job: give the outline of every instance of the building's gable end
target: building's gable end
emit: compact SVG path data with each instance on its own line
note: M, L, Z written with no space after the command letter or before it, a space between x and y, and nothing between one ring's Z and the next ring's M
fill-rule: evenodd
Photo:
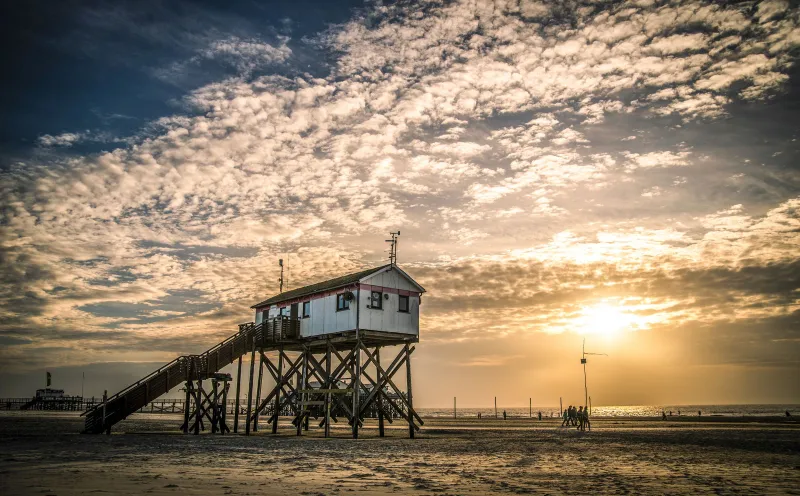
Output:
M392 267L388 266L374 273L364 277L358 282L361 284L395 288L420 293L424 293L425 289L420 285L404 271L396 266Z

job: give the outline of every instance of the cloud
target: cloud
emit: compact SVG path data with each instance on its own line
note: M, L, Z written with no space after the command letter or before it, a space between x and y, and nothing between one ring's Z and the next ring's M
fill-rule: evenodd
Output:
M81 141L85 138L86 134L82 133L62 133L62 134L54 136L47 134L40 136L38 140L39 144L46 147L55 146L71 147L75 143Z
M523 357L523 355L482 355L471 357L468 361L458 364L459 366L466 367L493 367L505 365L509 362Z
M306 41L332 62L330 74L314 75L293 70L289 40L230 35L190 44L192 54L160 75L190 79L208 63L228 65L236 74L191 87L180 112L151 122L144 133L116 149L100 154L33 156L4 170L0 188L0 322L14 349L1 352L12 359L44 347L54 335L61 348L40 358L70 362L102 360L121 341L137 351L114 352L117 360L171 359L187 342L216 341L252 317L248 306L275 291L277 257L291 260L291 285L297 286L383 262L382 242L388 229L409 233L402 263L429 289L423 317L427 340L443 342L482 341L515 334L572 332L583 308L604 301L620 306L643 329L784 319L796 311L795 295L798 206L795 178L780 165L792 160L790 147L762 168L744 163L734 141L762 138L733 127L742 98L755 107L781 95L794 60L796 11L782 12L775 3L744 11L733 5L689 2L567 6L555 13L553 4L430 3L377 6ZM84 131L41 136L39 145L68 147L90 137ZM726 179L744 171L754 177L734 186ZM759 162L758 146L747 150ZM726 146L713 144L723 134Z
M157 78L170 82L177 83L185 81L203 69L210 62L234 69L237 75L247 77L257 70L284 63L291 57L292 51L287 44L290 38L284 36L278 36L278 43L272 44L255 38L247 39L242 39L237 36L230 36L226 38L211 40L207 46L196 49L194 55L184 60L180 60L172 63L167 66L154 69L153 73Z

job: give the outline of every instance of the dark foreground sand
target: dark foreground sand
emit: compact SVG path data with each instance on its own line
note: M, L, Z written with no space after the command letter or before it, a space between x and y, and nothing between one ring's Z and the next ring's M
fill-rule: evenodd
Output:
M407 431L395 424L384 440L379 438L371 420L359 440L351 440L342 426L333 432L338 438L322 439L318 429L298 439L286 423L278 436L259 432L255 437L175 434L179 416L135 416L116 427L112 436L77 435L83 423L75 414L0 413L0 495L155 494L266 494L270 495L473 494L800 494L800 424L781 420L698 418L663 422L657 419L594 419L591 434L559 428L555 420L476 420L428 419L423 432L416 440L407 440Z

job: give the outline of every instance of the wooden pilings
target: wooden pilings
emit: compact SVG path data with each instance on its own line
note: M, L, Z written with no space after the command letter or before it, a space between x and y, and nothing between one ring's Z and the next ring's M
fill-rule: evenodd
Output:
M190 409L189 407L192 395L192 381L188 380L185 385L185 394L184 411L184 415L183 432L188 434L189 422Z
M245 434L248 435L250 434L250 420L252 409L252 397L253 391L254 371L255 363L256 345L255 338L253 338L250 365L249 385L247 402L246 419L246 423Z
M191 432L197 436L205 427L204 419L209 421L212 433L224 434L231 431L226 422L227 408L227 392L230 386L228 382L232 379L229 374L215 373L208 375L198 375L196 380L189 379L186 384L187 400L184 410L184 422L180 429L185 433ZM203 387L204 377L211 380L211 391L206 391Z
M351 387L353 390L352 398L353 402L352 412L359 412L360 407L359 402L361 394L361 349L362 343L357 336L354 358L354 373L351 382ZM359 429L360 415L355 415L352 421L352 430L353 438L357 440L359 433Z
M330 390L333 386L331 380L332 344L331 346L330 339L326 343L326 372L325 379L322 383L326 389L325 396L325 416L324 420L325 424L324 429L325 429L324 434L326 438L330 437L331 406L332 395Z
M264 362L263 353L260 353L259 358L258 374L257 387L255 395L255 404L256 406L260 405L261 396L262 388L262 383L264 366ZM253 432L258 432L258 426L259 410L257 407L253 415L252 428Z
M275 405L272 418L272 433L277 434L278 421L280 413L280 409L281 405L280 400L280 394L282 390L283 368L283 356L284 358L283 348L279 349L278 364L278 370L276 379L275 396Z
M382 395L379 394L377 399L378 407L378 414L379 434L380 438L385 436L385 428L384 419L383 402ZM380 354L380 347L376 347L375 354L376 375L377 381L380 385L381 381Z
M236 390L236 394L234 416L234 425L233 432L236 433L238 432L239 417L240 405L240 390L241 382L242 360L242 355L240 355L238 359L237 375Z
M268 351L254 347L251 362L250 378L251 392L249 398L256 397L256 403L248 402L245 432L256 431L258 418L263 414L265 423L271 424L271 433L278 434L280 417L291 416L295 435L302 435L303 430L308 430L310 416L319 419L319 427L324 427L324 436L329 437L332 432L332 425L345 418L354 438L358 438L364 424L364 416L378 417L378 436L386 436L386 422L392 423L394 418L402 418L408 425L409 437L414 438L423 422L413 407L411 356L415 348L408 343L401 344L399 351L387 367L381 363L380 346L367 346L359 338L354 341L335 343L326 339L324 348L306 346L287 352L281 345ZM255 369L255 349L259 354L259 375L263 376L265 370L274 380L274 387L265 389L262 395L252 390L257 381ZM395 376L405 367L405 387L402 391L397 385Z
M407 387L407 405L409 413L408 415L409 429L409 436L412 440L415 436L415 426L413 420L413 406L412 383L411 363L410 358L409 344L405 344L404 348L406 356Z

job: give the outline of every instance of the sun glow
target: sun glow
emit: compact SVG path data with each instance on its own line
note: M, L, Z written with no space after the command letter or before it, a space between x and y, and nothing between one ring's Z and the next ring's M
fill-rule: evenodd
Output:
M626 330L630 330L639 324L637 316L626 312L622 309L616 306L607 304L601 304L589 307L584 307L581 311L581 315L575 319L575 329L579 334L586 335L597 335L605 337L614 337Z

